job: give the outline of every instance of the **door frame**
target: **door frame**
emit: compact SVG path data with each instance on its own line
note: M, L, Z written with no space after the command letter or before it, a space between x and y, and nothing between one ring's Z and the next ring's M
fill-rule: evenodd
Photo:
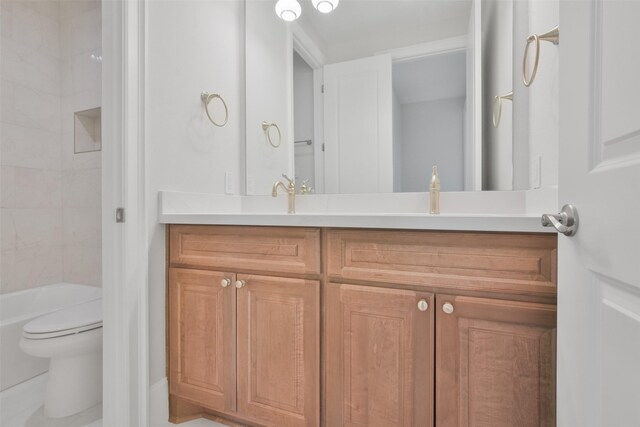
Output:
M102 48L103 52L102 85L103 143L102 164L102 258L103 300L103 426L148 426L148 376L148 253L146 245L145 172L145 114L144 110L145 68L145 36L146 0L102 0ZM116 223L115 210L120 207L125 209L125 223Z
M313 143L314 159L314 177L315 193L324 193L324 116L323 111L324 107L323 92L323 68L326 63L326 58L322 52L303 28L297 23L292 24L292 53L297 52L300 56L313 70L314 122L314 139ZM292 97L293 99L293 72L289 84L291 88ZM289 121L293 124L293 110Z

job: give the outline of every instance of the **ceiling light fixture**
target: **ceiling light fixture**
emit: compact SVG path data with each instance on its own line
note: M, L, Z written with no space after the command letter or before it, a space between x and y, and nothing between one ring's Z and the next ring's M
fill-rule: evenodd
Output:
M291 22L295 20L300 17L301 13L301 7L297 0L278 0L275 6L275 11L277 16L285 21Z
M327 13L331 12L338 6L339 0L312 0L313 5L319 12L323 13Z

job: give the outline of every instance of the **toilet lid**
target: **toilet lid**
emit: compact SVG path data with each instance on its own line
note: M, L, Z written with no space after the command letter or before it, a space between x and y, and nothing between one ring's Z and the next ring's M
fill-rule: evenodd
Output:
M60 335L59 333L66 334L89 330L102 326L102 298L69 307L44 315L33 320L26 324L23 329L25 335L40 334L45 334L49 337Z

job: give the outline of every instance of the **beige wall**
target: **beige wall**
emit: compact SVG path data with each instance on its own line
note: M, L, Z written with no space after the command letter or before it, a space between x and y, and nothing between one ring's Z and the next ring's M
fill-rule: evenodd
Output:
M98 63L90 58L90 50L100 46L100 3L95 1L65 2L63 7L58 1L4 1L0 3L1 26L0 147L1 189L0 194L0 241L1 247L0 292L4 293L64 281L100 285L99 227L100 221L100 153L73 156L73 132L69 133L70 109L83 103L99 104L100 77Z
M60 6L61 25L62 95L61 109L62 131L62 197L63 239L63 281L99 286L101 282L101 151L74 154L74 113L101 106L101 62L91 57L92 53L96 57L101 56L101 1L91 0L82 1L61 1Z

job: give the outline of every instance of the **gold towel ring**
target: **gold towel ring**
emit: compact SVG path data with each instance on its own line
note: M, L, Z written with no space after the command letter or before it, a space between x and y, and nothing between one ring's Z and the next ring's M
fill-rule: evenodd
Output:
M498 95L494 97L493 114L493 125L497 128L500 122L502 109L502 100L513 100L513 90L507 94L503 95Z
M524 52L522 74L523 84L528 87L533 83L538 69L540 53L540 40L549 41L555 45L559 45L559 27L557 26L546 33L539 35L535 34L531 35L527 38L526 45ZM529 46L535 41L536 48L536 52L533 70L531 75L528 79L526 74L527 66L527 61Z
M269 143L272 147L277 148L281 145L282 137L281 132L277 124L275 123L269 123L263 120L262 124L262 128L266 135L267 139ZM277 130L278 134L278 145L274 144L271 138L270 131L269 131L271 127L273 127Z
M222 127L226 125L229 117L229 114L226 102L224 100L219 94L214 93L202 92L201 95L201 99L204 104L206 113L208 118L214 125L218 127ZM219 99L224 107L225 113L225 117L223 123L218 123L214 120L209 112L208 107L210 101L215 98Z

